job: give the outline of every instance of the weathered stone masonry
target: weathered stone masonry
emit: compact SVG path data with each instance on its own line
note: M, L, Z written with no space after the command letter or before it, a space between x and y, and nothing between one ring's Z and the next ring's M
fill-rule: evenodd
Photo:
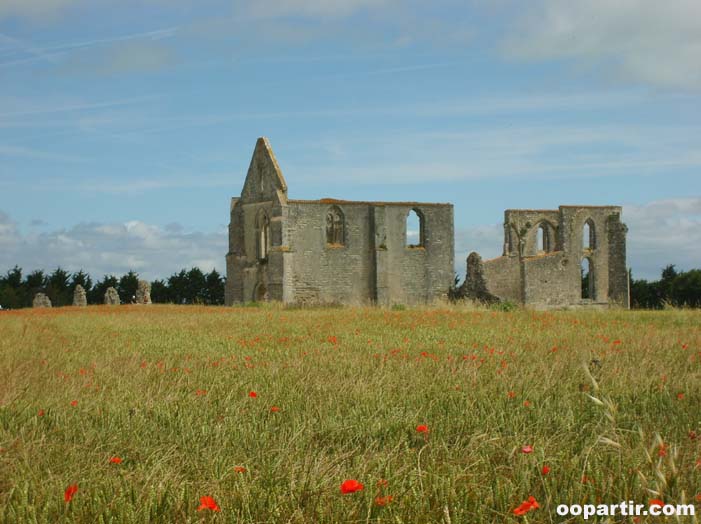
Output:
M267 139L261 137L257 142L241 195L231 200L226 292L226 304L275 299L284 303L345 304L421 304L445 297L453 282L454 243L453 206L449 204L406 202L361 202L331 199L311 200L288 200L287 185ZM616 206L561 206L556 210L505 210L503 256L483 262L477 253L471 253L467 260L466 280L461 289L461 295L484 302L507 301L537 307L629 307L629 284L626 263L626 227L621 221L621 208ZM412 211L419 217L418 239L410 241L407 218ZM589 280L582 280L582 261L588 263Z
M257 143L240 198L232 199L230 210L229 251L226 257L227 265L226 304L262 300L277 300L287 303L332 303L353 304L376 303L381 305L426 303L444 297L453 281L454 257L453 206L449 204L406 202L361 202L331 199L309 201L287 199L287 185L267 139L261 137ZM407 241L407 216L412 210L419 216L420 229L416 246Z
M558 210L509 210L505 211L503 256L482 262L478 254L472 253L468 258L464 293L467 297L500 299L537 307L615 306L629 308L629 283L626 262L626 239L627 227L621 221L621 206L560 206ZM582 264L585 258L589 267L589 278L584 290L582 280ZM478 290L484 297L477 297Z

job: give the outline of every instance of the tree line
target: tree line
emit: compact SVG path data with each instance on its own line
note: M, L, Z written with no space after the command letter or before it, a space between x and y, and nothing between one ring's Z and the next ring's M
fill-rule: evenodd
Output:
M15 309L25 307L31 307L34 296L39 292L45 293L50 299L53 306L63 306L72 305L74 290L78 284L85 288L88 304L103 304L105 291L110 287L116 288L122 303L131 303L138 287L139 277L138 273L131 271L121 276L107 275L93 284L92 278L82 270L71 273L59 267L49 274L41 270L36 270L24 275L22 269L16 266L0 278L0 305L4 308ZM183 269L164 280L155 280L151 282L151 298L154 303L200 304L218 305L224 303L224 294L225 278L215 270L205 274L198 268L194 267L188 270Z
M661 309L667 306L701 308L701 269L694 269L687 271L677 271L674 265L669 265L662 269L660 280L649 282L643 279L636 280L631 277L630 291L631 295L631 307L638 309Z

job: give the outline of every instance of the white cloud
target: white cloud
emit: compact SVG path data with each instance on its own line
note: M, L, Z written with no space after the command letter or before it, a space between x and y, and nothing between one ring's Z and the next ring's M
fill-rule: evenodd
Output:
M273 17L289 15L297 15L331 17L346 16L363 9L372 9L389 5L393 0L269 0L265 2L243 2L246 6L246 10L253 15L259 17Z
M172 224L164 228L139 221L130 221L124 224L81 223L68 229L23 234L7 214L0 212L0 271L9 269L16 264L28 271L35 269L51 270L59 266L71 271L83 269L96 278L100 278L105 274L123 274L132 269L147 279L164 278L181 269L196 266L205 271L215 268L221 273L225 272L224 256L227 250L227 231L205 233L199 232L185 232L183 228Z
M627 243L628 249L628 261L633 270L633 278L659 279L662 268L669 264L675 264L679 270L687 270L701 267L701 196L653 201L644 205L628 205L623 207L623 220L628 226L629 230Z
M701 89L701 3L697 0L675 0L669 3L656 0L581 0L564 2L559 0L538 0L529 4L528 14L520 18L505 43L507 53L515 57L529 59L572 59L598 73L602 69L612 71L616 76L657 86L676 88Z

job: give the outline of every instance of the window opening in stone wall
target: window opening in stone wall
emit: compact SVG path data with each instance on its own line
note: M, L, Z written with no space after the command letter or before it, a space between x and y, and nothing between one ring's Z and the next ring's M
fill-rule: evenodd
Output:
M424 247L424 228L423 217L419 210L413 209L409 211L406 220L406 247Z
M582 259L581 266L581 298L586 299L595 300L594 269L591 260L586 257Z
M585 223L583 227L582 239L583 245L582 243L583 249L595 249L596 245L596 238L594 224L592 220L588 219Z
M259 261L266 261L268 256L270 237L270 222L265 212L260 212L257 223L257 257Z
M542 223L538 226L537 235L537 253L547 253L552 251L551 237L550 230L546 224Z
M334 206L328 210L326 217L326 243L330 245L341 246L345 244L345 239L344 235L345 231L345 221L343 212L338 207Z

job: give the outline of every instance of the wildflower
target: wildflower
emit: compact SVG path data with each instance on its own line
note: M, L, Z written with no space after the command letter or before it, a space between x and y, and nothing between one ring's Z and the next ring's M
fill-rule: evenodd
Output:
M662 442L659 446L658 451L658 456L663 457L667 455L667 448L665 444L663 443Z
M197 389L195 393L196 393L196 396L203 396L207 395L207 390L201 389Z
M247 471L247 469L245 467L241 466L236 466L232 469L237 473L246 473Z
M276 406L272 406L270 409L270 411L275 413L280 411L281 409L280 407Z
M429 431L429 429L427 425L417 425L416 427L416 431L420 433L428 433Z
M516 397L516 393L513 391L508 391L507 396L508 394L508 398L512 399Z
M521 452L525 454L529 454L533 452L533 447L530 445L525 445L521 448Z
M529 400L525 400L523 403L524 408L525 407L529 407L531 406L531 402Z
M521 503L518 507L513 510L513 513L518 516L522 516L531 511L539 508L540 506L539 504L533 496L529 496L528 500Z
M684 398L684 393L682 392L678 392L676 396L677 400L683 400Z
M542 475L548 475L551 470L550 466L544 465L541 470Z
M344 480L340 487L341 494L348 494L363 490L364 488L363 484L354 479Z
M374 501L377 506L383 507L387 505L392 502L394 496L390 495L386 495L388 496L377 496Z
M217 504L213 497L209 496L204 496L200 498L200 504L197 510L200 511L205 510L209 510L217 512L221 511L221 508Z
M109 463L116 464L121 464L122 460L120 457L118 457L114 456L116 457L112 457L109 459Z
M254 391L250 391L248 395L251 398L255 398L257 397L257 393Z
M329 336L328 335L327 340L330 344L334 344L334 345L338 343L338 340L336 336Z
M66 503L70 502L75 494L78 490L78 486L79 485L75 484L67 487L64 493L64 500Z
M45 415L45 413L44 409L39 409L37 415L37 416L41 417Z
M72 407L76 407L78 405L78 401L76 400L74 400L70 402L70 404Z
M383 488L388 487L389 482L385 479L379 479L376 484L378 488L382 489Z
M649 507L658 506L662 507L663 505L664 507L664 501L660 499L652 499L650 500L649 501Z
M687 433L691 441L696 440L698 437L698 435L695 430L691 430Z

